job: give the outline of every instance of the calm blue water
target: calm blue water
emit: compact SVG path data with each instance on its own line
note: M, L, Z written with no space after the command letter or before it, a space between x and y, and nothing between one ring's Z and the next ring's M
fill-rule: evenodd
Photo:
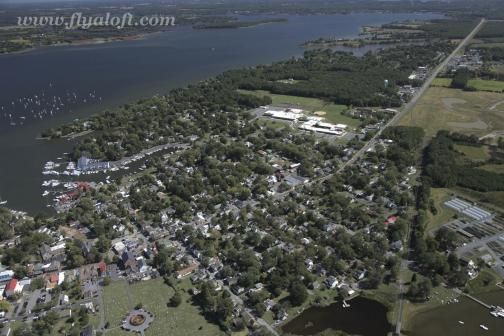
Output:
M0 107L4 106L4 112L0 111L0 197L9 201L8 206L33 213L46 208L40 195L42 179L41 170L44 163L70 150L72 144L66 141L48 142L35 140L42 130L128 102L205 79L228 69L271 62L302 55L303 51L298 45L308 40L323 37L356 37L361 26L410 19L425 19L442 17L435 14L387 14L365 14L306 16L285 16L289 22L270 24L241 29L193 30L188 27L178 27L172 31L150 35L145 40L127 41L98 45L47 47L25 53L0 56ZM49 116L45 115L43 119L36 119L18 103L13 107L12 101L36 95L64 98L76 94L78 103L66 104ZM83 101L91 93L97 97ZM10 116L4 116L8 108ZM356 50L361 53L369 49ZM14 120L17 126L10 126Z

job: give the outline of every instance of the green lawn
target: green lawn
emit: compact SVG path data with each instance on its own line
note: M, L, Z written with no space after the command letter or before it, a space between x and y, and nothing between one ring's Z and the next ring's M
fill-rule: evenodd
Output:
M288 123L287 123L283 121L279 121L270 119L266 119L264 118L258 120L259 124L275 129L280 129L288 126Z
M341 114L349 108L345 105L329 104L322 107L320 110L327 113L323 116L330 122L336 124L338 123L345 124L351 127L356 128L362 123L359 119L355 119Z
M494 172L500 174L504 174L504 164L488 164L480 167L478 167L478 169L482 169L487 171Z
M105 307L107 314L107 321L109 321L111 330L107 331L106 335L111 336L122 336L131 335L131 333L111 328L117 327L127 312L139 303L142 303L144 308L152 313L155 317L154 321L145 333L145 336L163 336L167 335L174 336L200 335L205 336L219 336L224 334L217 326L206 321L204 317L199 313L199 309L190 303L190 295L183 291L183 303L178 307L174 308L166 306L173 293L173 289L165 284L162 279L156 279L135 283L130 285L123 281L116 282L105 288ZM127 294L127 290L132 302L128 304Z
M273 94L267 91L259 90L255 91L245 90L237 90L241 93L246 94L250 94L255 95L260 97L267 96L271 96L273 105L286 104L291 104L298 105L302 107L311 112L319 110L327 103L319 99L313 98L283 95Z
M471 160L472 161L485 161L489 159L490 158L490 154L488 150L488 147L484 146L480 146L458 145L458 144L454 146L456 150L464 154L464 156Z
M499 288L495 285L499 282L499 277L493 270L489 269L483 269L475 279L471 280L466 284L466 288L470 294L478 294L491 291L495 291Z
M118 281L112 283L108 286L104 287L103 296L104 304L103 308L105 313L105 321L109 322L110 328L118 326L123 319L130 310L135 303L130 304L128 298L126 294L128 289L128 285L126 281Z
M504 81L489 80L475 79L471 79L468 83L469 88L470 87L474 87L475 89L479 91L500 92L504 92Z
M425 231L427 235L431 231L437 229L442 225L448 222L452 219L455 214L454 211L444 206L444 202L450 198L451 190L444 188L431 188L431 197L433 200L437 210L437 213L434 215L429 213Z
M431 86L438 87L450 87L451 85L452 79L450 78L435 78L431 85Z

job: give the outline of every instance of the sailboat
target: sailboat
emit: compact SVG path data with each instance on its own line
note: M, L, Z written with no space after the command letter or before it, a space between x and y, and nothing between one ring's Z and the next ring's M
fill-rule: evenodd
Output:
M6 200L2 200L1 195L0 197L0 205L4 205L8 203L7 202Z

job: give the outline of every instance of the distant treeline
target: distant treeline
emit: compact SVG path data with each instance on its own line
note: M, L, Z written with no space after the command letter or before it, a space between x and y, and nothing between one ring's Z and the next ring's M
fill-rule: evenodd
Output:
M395 107L400 106L401 102L397 93L397 85L408 84L417 84L409 81L408 76L419 66L429 66L437 63L438 57L451 50L451 45L444 43L438 43L427 46L404 46L383 50L377 53L369 53L360 58L349 53L325 51L318 50L305 52L304 57L299 59L293 59L268 66L245 70L238 70L227 74L234 77L236 83L240 89L255 90L266 90L276 94L280 94L320 98L340 104L360 106L374 106ZM287 77L298 81L294 83L283 83L278 81ZM388 80L388 87L383 83Z
M273 19L268 19L248 21L228 20L206 23L200 23L192 26L196 29L227 29L242 28L251 27L263 24L287 22L288 20L284 18L271 18Z
M425 151L424 156L424 174L431 179L433 187L447 188L459 186L482 192L495 191L504 191L504 174L500 174L483 170L463 163L460 159L461 154L454 149L455 142L451 135L446 131L440 131L433 139Z

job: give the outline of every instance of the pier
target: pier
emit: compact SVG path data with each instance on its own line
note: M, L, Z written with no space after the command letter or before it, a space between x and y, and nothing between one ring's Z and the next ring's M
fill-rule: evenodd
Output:
M465 293L461 291L456 291L463 295L469 298L475 302L481 305L490 310L492 307L491 305L487 304L473 296L469 294Z

